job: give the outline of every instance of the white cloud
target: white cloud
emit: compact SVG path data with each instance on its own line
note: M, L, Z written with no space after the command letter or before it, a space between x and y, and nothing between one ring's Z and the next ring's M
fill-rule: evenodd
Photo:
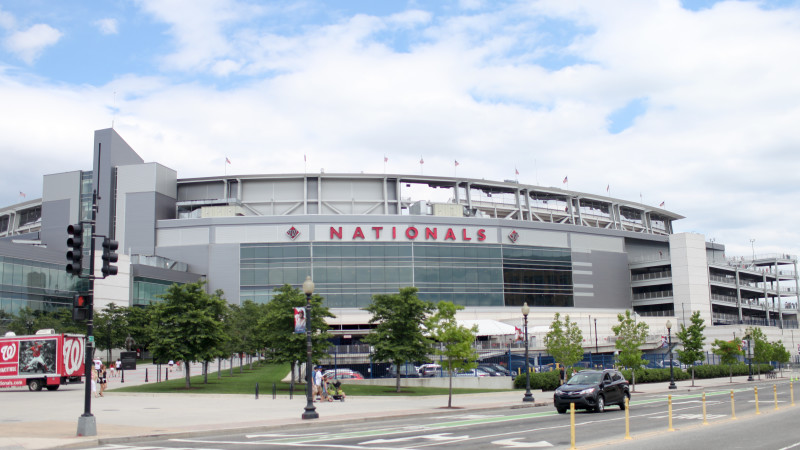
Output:
M5 12L0 8L0 28L8 30L15 28L16 24L16 20L12 14Z
M102 34L107 35L113 35L118 34L118 23L116 19L110 18L105 18L95 21L94 23Z
M303 154L311 172L383 172L383 154L389 156L388 173L420 173L419 157L425 157L424 174L453 175L453 159L459 160L458 176L500 180L514 177L515 166L521 182L561 188L563 176L569 176L571 189L603 195L610 184L610 195L655 206L665 200L667 208L688 217L674 224L677 231L698 231L728 246L728 254L750 254L750 238L756 238L756 253L785 252L800 254L800 210L794 207L800 197L800 137L795 130L800 120L800 61L791 57L800 45L800 12L793 8L766 10L747 2L725 2L699 12L683 10L677 0L603 2L527 1L507 7L447 17L416 9L384 17L357 15L323 25L306 25L283 33L280 26L266 26L252 19L266 12L233 2L139 1L147 13L168 24L174 47L161 57L166 70L161 78L143 78L131 73L106 86L48 86L39 80L22 82L0 72L0 114L15 119L0 126L0 154L31 148L32 158L46 159L55 138L69 151L87 151L92 130L110 125L110 92L118 91L116 129L148 161L158 161L177 170L181 178L222 174L226 154L232 160L227 173L294 173L304 171ZM607 115L636 98L648 98L647 110L626 130L614 136L607 132ZM235 79L234 85L220 87L182 81L196 72ZM413 33L414 43L398 52L383 38L390 32ZM69 170L64 159L50 158L44 173ZM55 128L54 137L35 138L42 123ZM543 56L563 61L557 70L540 64ZM6 192L28 191L36 189L4 186ZM579 34L560 36L573 23ZM180 83L167 77L181 70Z
M62 36L61 32L45 24L36 24L26 30L14 32L4 40L4 46L9 52L13 53L28 64L32 64L40 55L44 49L57 43Z

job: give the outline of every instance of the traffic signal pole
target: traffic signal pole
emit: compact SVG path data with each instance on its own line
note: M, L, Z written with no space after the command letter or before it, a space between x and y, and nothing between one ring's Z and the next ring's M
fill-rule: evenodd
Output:
M92 360L92 348L94 347L93 336L93 309L94 289L95 241L97 202L97 191L94 189L92 199L92 207L90 247L89 279L88 311L86 312L87 332L85 343L85 367L84 365L85 376L84 412L79 418L77 432L77 436L97 436L96 420L91 411L91 391L92 379L90 370L94 370Z

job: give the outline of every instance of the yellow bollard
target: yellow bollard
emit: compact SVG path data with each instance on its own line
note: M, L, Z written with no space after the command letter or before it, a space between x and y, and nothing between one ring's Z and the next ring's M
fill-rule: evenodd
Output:
M708 425L706 410L706 395L704 391L703 393L702 400L703 420L703 425Z
M730 394L731 400L732 416L732 420L736 420L735 407L734 391L732 389Z
M778 405L777 388L775 383L773 386L774 398L775 411L779 409Z
M629 410L630 406L629 403L629 398L626 396L624 400L625 406L625 438L623 439L630 440L633 438L630 436L629 415Z
M757 387L754 387L755 399L756 415L760 415L759 405L758 396L758 392Z
M672 399L671 395L668 395L668 416L669 426L668 431L675 431L673 427L672 420Z
M574 403L570 403L570 423L571 445L570 449L576 449L575 426L575 407Z

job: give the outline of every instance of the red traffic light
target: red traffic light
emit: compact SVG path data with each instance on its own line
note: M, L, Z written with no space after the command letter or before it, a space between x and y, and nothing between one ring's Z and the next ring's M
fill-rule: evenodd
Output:
M75 298L75 307L79 307L82 308L86 306L86 300L84 296L80 295Z

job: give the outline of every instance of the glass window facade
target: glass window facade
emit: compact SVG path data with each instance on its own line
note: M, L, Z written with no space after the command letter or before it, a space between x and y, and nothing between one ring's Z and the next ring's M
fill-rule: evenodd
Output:
M274 288L287 284L300 286L308 274L312 274L317 292L324 297L328 307L362 308L370 304L372 295L383 293L396 293L401 287L416 286L422 299L433 302L448 301L465 306L518 306L525 302L532 306L573 306L570 250L549 248L493 245L461 245L453 243L338 243L267 244L243 244L240 248L240 299L263 303L271 300Z
M72 306L72 296L80 289L87 289L88 282L67 274L63 265L0 256L0 310L16 315L23 307L28 307L36 311L52 311L59 308Z
M154 303L158 303L164 300L160 296L166 293L169 287L176 282L142 277L133 277L132 299L131 306L147 306Z
M522 306L525 301L530 306L550 306L573 307L572 267L571 256L569 249L546 248L536 247L503 246L503 275L505 299L506 306Z

